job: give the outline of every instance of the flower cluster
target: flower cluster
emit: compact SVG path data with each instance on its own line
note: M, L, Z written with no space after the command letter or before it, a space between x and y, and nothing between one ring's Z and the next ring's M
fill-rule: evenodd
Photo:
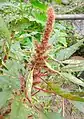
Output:
M48 73L42 73L42 69L46 69L46 66L44 61L47 60L48 56L46 55L45 54L47 50L48 50L50 46L48 45L48 41L50 37L51 31L52 33L53 25L53 24L55 20L55 16L54 11L52 7L49 7L47 13L48 16L46 25L44 33L40 44L36 42L35 44L36 48L35 50L36 52L34 58L34 60L32 62L32 68L34 69L33 74L33 84L37 84L41 82L41 77L48 75L46 74Z

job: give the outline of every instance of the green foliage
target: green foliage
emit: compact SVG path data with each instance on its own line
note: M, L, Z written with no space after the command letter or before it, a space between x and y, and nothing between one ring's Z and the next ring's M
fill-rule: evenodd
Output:
M5 1L0 1L0 92L0 108L1 112L0 112L3 116L3 110L4 110L10 106L11 112L7 115L4 117L8 116L12 119L26 119L30 117L34 118L35 119L39 118L42 119L63 119L59 114L55 112L51 112L51 108L50 106L52 98L47 96L52 96L52 93L60 96L69 100L77 101L79 101L73 104L79 109L79 110L83 112L83 107L84 97L83 99L84 93L84 80L80 79L75 76L75 72L77 74L84 70L84 61L79 61L81 60L74 61L67 58L69 58L78 50L80 46L84 44L84 39L80 40L76 43L72 45L69 48L68 39L67 27L60 22L55 23L53 32L51 37L49 40L49 44L54 46L52 48L52 51L50 47L50 53L48 52L44 53L48 55L47 62L46 60L44 61L46 68L46 69L51 72L47 74L43 68L41 74L38 73L40 72L36 72L35 76L39 75L39 77L45 73L45 78L40 80L43 82L34 86L33 81L33 72L34 74L31 64L36 65L30 62L33 62L35 55L35 45L34 40L37 40L38 42L39 43L43 34L44 28L47 18L46 11L48 7L48 5L44 3L46 2L41 2L38 0L32 0L26 3L23 1L19 1L11 0L10 2L3 0ZM73 84L75 88L72 90L64 88L63 88L65 83L72 85ZM61 0L54 0L58 3L61 3ZM44 96L44 99L41 97Z
M65 60L69 58L71 58L69 57L73 55L71 54L74 54L78 49L82 44L83 46L84 39L81 40L77 43L69 47L59 51L56 55L56 58L59 60Z
M74 83L84 87L84 82L82 82L82 81L71 74L69 73L61 73L61 74L64 78L73 82Z
M47 113L43 115L42 114L42 119L52 119L50 118L55 119L63 119L60 115L60 114L53 112L49 112L51 113Z
M2 64L4 65L6 69L2 69L3 73L3 75L0 75L0 85L2 88L5 84L5 86L4 88L10 87L10 89L13 89L11 90L16 89L20 88L20 84L18 78L20 73L23 73L23 75L25 70L24 69L24 65L19 62L15 60L7 60L6 64Z
M63 0L53 0L57 3L60 4L62 1Z
M80 63L75 64L75 67L73 63L73 65L68 65L63 67L62 70L65 71L75 72L80 71L84 71L84 62ZM75 60L75 62L76 62L76 61Z
M5 105L6 105L7 102L11 96L11 91L7 90L0 92L0 98L1 96L0 101L0 109Z
M28 110L25 106L21 101L20 97L16 97L13 102L11 108L12 110L10 116L11 114L10 118L13 119L25 119L23 118L27 119L28 115L28 111L26 110Z
M46 11L47 9L47 5L44 4L38 0L30 0L31 4L36 8L41 9L39 10Z
M0 17L0 37L5 37L9 42L10 38L10 33L3 19Z
M80 102L74 101L71 103L78 109L82 112L84 113L84 102Z
M19 42L15 42L15 43L11 45L10 50L10 55L9 53L10 57L11 57L17 60L22 61L24 56L24 55L20 46L20 43Z
M50 38L49 43L50 44L55 44L53 45L57 44L55 45L59 44L62 48L62 46L67 47L67 38L68 34L66 32L66 27L60 23L55 23L54 30L54 35Z
M82 97L79 96L81 95L78 95L74 92L70 92L66 91L58 86L59 85L51 84L49 82L49 88L50 86L53 92L54 90L55 94L57 94L63 97L64 98L75 101L84 102L84 98ZM78 94L82 93L80 92L78 92ZM74 95L74 93L75 93L75 94Z
M61 4L62 2L62 0L40 0L43 2L47 2L47 4L50 3L55 2L57 4Z

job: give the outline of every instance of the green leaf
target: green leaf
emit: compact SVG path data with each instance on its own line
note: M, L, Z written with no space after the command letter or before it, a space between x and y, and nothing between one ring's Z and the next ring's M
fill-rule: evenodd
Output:
M50 45L58 43L57 33L55 33L49 40L48 42ZM59 31L58 30L58 32L59 32Z
M61 77L62 75L65 79L70 81L74 83L83 87L84 87L84 82L83 82L79 79L77 78L73 75L69 73L61 73Z
M46 66L50 69L49 70L53 71L52 72L60 74L59 71L53 69L49 63L45 61Z
M44 4L38 0L30 0L30 1L33 6L33 7L37 8L42 11L46 11L47 9L47 5Z
M66 37L65 39L65 37L61 37L60 39L59 37L59 43L60 43L66 47L67 47Z
M40 23L44 26L46 22L46 20L47 18L45 13L41 13L43 14L39 13L41 14L35 12L33 15L34 15L35 19L36 22L39 23Z
M15 43L11 45L10 54L9 53L10 57L11 57L15 59L20 61L24 59L23 58L24 55L20 46L20 42L15 42Z
M72 101L72 104L80 111L84 113L84 102L82 102Z
M77 95L81 97L84 97L84 91L73 91L75 92L71 92L71 94Z
M64 66L65 67L61 68L62 71L66 71L75 72L80 71L84 71L84 63L79 63L81 64L76 64ZM75 60L75 62L76 62L76 61Z
M15 7L17 6L14 6L14 4L10 2L7 1L9 0L0 0L0 11L2 8L2 10L6 8L7 6L11 6Z
M27 94L30 99L31 99L31 93L33 80L33 70L29 72L26 83Z
M47 112L49 113L42 114L42 118L40 119L65 119L62 117L61 116L59 113L54 112Z
M65 60L61 62L65 64L77 65L78 63L78 65L82 63L84 63L84 60L80 60L72 59L68 59L70 60Z
M19 89L20 88L19 79L15 77L14 77L11 75L0 75L0 84L2 88L10 87L12 89Z
M56 3L61 4L62 0L54 0Z
M0 3L5 2L7 2L7 0L0 0Z
M4 92L0 92L0 108L2 108L6 103L10 97L11 96L11 92L9 91L2 91Z
M61 31L62 31L66 34L67 33L63 31L66 31L66 28L63 24L59 23L55 23L55 28Z
M16 97L13 102L11 108L11 110L10 119L28 119L28 110L26 106L22 103L20 98L22 97Z
M21 40L21 42L20 42L22 46L24 47L24 48L29 50L32 49L33 45L32 45L32 41L31 42L29 37L26 37L24 39ZM25 55L23 55L25 57ZM31 34L30 34L31 35ZM32 36L31 37L32 37Z
M10 33L3 19L0 17L0 37L8 38L7 39L9 42L10 40Z
M49 40L49 44L56 44L56 46L58 42L59 43L65 46L66 48L67 46L67 44L66 39L67 35L65 31L60 31L62 30L55 28L57 29L54 29L55 32L53 36L52 34L52 36ZM59 27L61 27L60 25Z
M5 68L0 70L4 71L3 72L3 75L0 75L0 83L4 85L1 86L6 85L10 86L12 89L16 89L20 88L19 74L22 73L23 75L25 71L23 63L22 65L21 62L14 60L7 60L5 64Z
M56 55L56 59L60 60L64 60L69 58L72 54L76 52L81 45L83 45L84 39L83 39L79 41L75 44L67 48L60 50Z
M67 99L71 100L76 101L84 102L84 98L80 97L77 93L77 95L72 92L68 92L63 90L65 89L61 89L57 84L48 83L49 88L53 89L51 90L55 92L53 93L55 93L60 96ZM72 95L72 93L73 93L73 94Z

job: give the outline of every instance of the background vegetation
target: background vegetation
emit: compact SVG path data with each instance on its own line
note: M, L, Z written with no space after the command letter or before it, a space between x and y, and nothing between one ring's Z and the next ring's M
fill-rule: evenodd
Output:
M71 21L66 22L66 21L55 21L52 34L48 42L49 45L52 46L46 54L48 56L48 60L45 62L46 66L51 73L44 77L41 83L33 85L33 72L31 69L31 64L36 52L35 41L41 44L41 39L42 39L47 20L47 10L50 5L52 5L55 11L55 14L82 13L84 12L84 4L83 0L72 1L66 0L67 1L61 0L56 0L52 1L46 0L47 1L41 0L42 1L36 0L2 0L0 3L0 114L0 118L3 119L50 119L48 118L58 119L69 118L69 115L65 111L66 106L68 101L69 105L68 109L70 109L70 104L74 106L75 108L72 107L72 113L77 111L80 112L77 118L79 119L83 119L84 107L84 78L83 74L84 68L84 38L82 34L78 34L75 30L75 27L73 26ZM24 85L23 80L25 80L28 97L26 96L22 86ZM42 69L42 73L44 73L45 69ZM82 57L78 57L79 54ZM71 118L74 119L74 117Z

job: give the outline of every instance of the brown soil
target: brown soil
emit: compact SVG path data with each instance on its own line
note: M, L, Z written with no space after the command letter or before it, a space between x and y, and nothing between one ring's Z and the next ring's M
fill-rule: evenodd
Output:
M62 113L61 111L62 117L64 114L64 119L84 119L84 113L81 112L72 105L68 100L64 99L59 96L54 96L52 99L52 105L51 103L52 106L51 107L52 111L58 112L61 107L62 109Z

